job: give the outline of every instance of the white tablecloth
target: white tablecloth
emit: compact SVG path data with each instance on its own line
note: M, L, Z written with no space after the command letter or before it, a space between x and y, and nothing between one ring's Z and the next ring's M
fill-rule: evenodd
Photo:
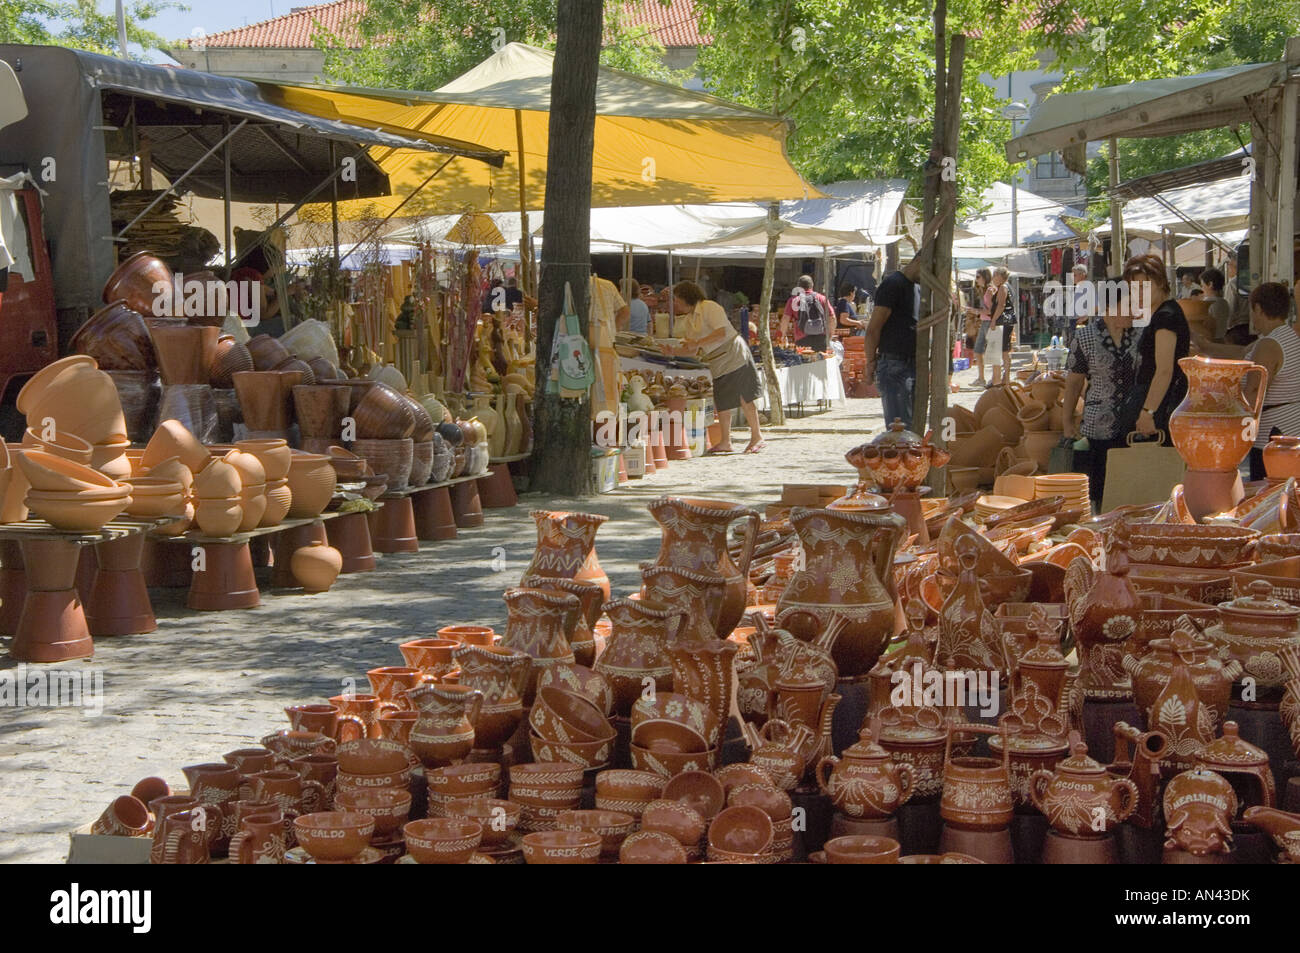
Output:
M840 371L841 358L836 357L825 360L810 362L795 366L776 367L783 402L787 405L799 403L815 403L819 401L843 401L846 396ZM767 409L766 385L757 405L760 410ZM764 376L759 368L760 380Z

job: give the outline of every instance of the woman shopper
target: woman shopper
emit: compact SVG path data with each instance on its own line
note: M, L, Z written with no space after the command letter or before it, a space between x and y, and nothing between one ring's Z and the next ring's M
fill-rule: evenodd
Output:
M860 336L865 333L866 320L858 317L854 301L856 290L852 283L843 283L839 289L839 296L835 304L836 323L839 328L852 329L852 334Z
M1128 416L1134 420L1130 428L1146 436L1163 434L1166 444L1171 445L1168 428L1170 416L1187 394L1187 376L1177 362L1190 354L1190 328L1182 309L1172 294L1163 262L1158 255L1144 254L1129 259L1125 264L1121 278L1126 284L1136 324L1149 315L1150 321L1141 331L1138 342L1139 362L1133 400Z
M1093 317L1076 330L1067 361L1067 374L1062 405L1070 410L1063 419L1063 435L1068 438L1085 437L1089 446L1085 459L1091 500L1096 508L1100 507L1105 485L1107 455L1110 449L1125 445L1129 430L1128 395L1133 389L1138 363L1138 332L1132 328L1133 319L1121 286L1121 293L1104 314ZM1072 411L1085 387L1082 419L1076 423Z
M1260 337L1247 347L1211 343L1196 334L1192 338L1199 351L1213 357L1251 360L1263 366L1267 373L1267 382L1255 441L1249 455L1251 480L1260 480L1267 477L1263 462L1263 450L1274 435L1300 436L1300 335L1290 320L1290 297L1285 284L1269 281L1254 288L1248 298L1252 330ZM1246 396L1253 401L1258 390L1253 386Z
M991 273L987 267L976 270L972 295L975 306L965 308L966 314L978 317L979 325L972 350L977 361L978 375L975 386L988 387L985 377L985 355L991 320L990 308L992 304Z
M755 402L762 394L762 385L748 345L735 331L722 307L714 301L707 300L702 289L692 281L682 281L673 287L673 312L680 318L675 327L684 340L679 347L664 349L666 353L682 355L701 353L713 380L714 402L721 430L720 442L709 452L731 453L731 416L736 407L741 408L750 428L750 439L744 453L757 453L765 447Z
M623 292L628 304L628 313L627 324L625 329L633 333L645 335L649 334L650 318L649 308L641 298L641 285L632 278L623 279Z
M991 320L986 340L986 355L991 369L989 387L1009 383L1010 372L1009 359L1015 327L1015 311L1010 295L1009 270L1004 267L997 267L992 275L990 314Z

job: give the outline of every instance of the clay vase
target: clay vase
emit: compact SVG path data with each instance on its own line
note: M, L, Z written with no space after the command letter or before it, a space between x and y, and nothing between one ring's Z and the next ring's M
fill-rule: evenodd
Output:
M104 286L102 294L105 303L123 299L133 309L142 315L156 316L155 302L161 296L153 290L158 283L162 283L161 297L164 302L171 303L174 293L174 280L172 271L164 261L148 251L139 251L122 261L112 273Z
M600 566L595 553L595 537L600 525L607 520L605 516L575 512L536 510L529 513L536 523L538 539L533 557L524 574L528 576L560 577L589 580L601 585L605 599L609 598L609 581Z
M1215 730L1212 710L1201 703L1189 666L1181 654L1174 654L1168 679L1146 713L1148 726L1152 732L1159 732L1167 738L1167 746L1160 763L1162 772L1167 777L1193 767L1198 756L1207 744L1214 740Z
M892 591L894 554L906 528L906 519L890 510L850 511L794 507L789 518L805 552L805 568L795 573L777 605L777 622L803 641L813 641L829 626L835 616L842 616L847 622L834 647L833 656L841 678L862 675L869 671L887 646L895 628L895 597Z
M521 588L548 589L568 593L578 598L581 608L568 633L569 642L576 664L589 667L597 654L597 648L594 627L601 614L601 608L605 600L602 588L596 583L582 580L525 575L521 581Z
M337 385L296 385L292 391L295 417L302 437L327 438L338 438L342 429L342 420L346 416L350 394L348 388Z
M333 497L337 483L336 472L328 456L323 455L293 452L287 477L289 489L292 497L288 513L289 518L296 519L316 517L323 511Z
M125 301L118 299L97 312L73 334L69 348L75 353L85 354L94 358L101 370L108 371L124 370L133 371L145 371L154 367L154 355L148 327L142 315L128 306Z
M720 746L733 706L733 693L735 682L735 658L740 646L733 642L715 639L709 642L668 646L667 655L671 666L673 690L703 704L713 718L709 723L715 727L713 736L706 738L711 749Z
M1189 470L1234 472L1253 445L1254 433L1243 421L1258 417L1267 385L1267 371L1262 366L1249 361L1215 359L1199 356L1181 358L1178 363L1188 377L1188 394L1171 416L1168 428L1174 445L1187 463ZM1242 388L1246 378L1253 373L1259 374L1259 391L1253 407L1245 400Z
M1269 443L1263 450L1263 462L1268 478L1275 481L1291 478L1300 479L1300 437L1278 435L1272 437Z
M234 388L238 397L245 424L250 433L282 433L288 429L291 419L289 398L293 387L301 383L302 376L299 371L238 371L231 375Z
M152 326L150 333L163 386L201 384L208 384L210 377L210 369L215 359L217 342L220 333L218 328L192 325Z
M475 736L474 724L483 703L483 694L476 689L464 685L432 684L408 691L407 697L420 714L411 729L408 739L409 746L421 760L426 768L437 768L456 763L465 758L474 746Z
M312 594L325 592L329 590L337 578L342 568L342 556L340 552L327 544L318 540L295 550L291 558L291 571L294 577L301 585L305 593Z
M699 498L662 497L647 504L651 514L660 525L662 534L659 552L653 564L705 573L723 580L726 585L724 600L716 628L716 637L725 639L740 621L747 602L749 564L762 519L755 510L735 503ZM728 548L728 535L731 525L738 520L745 520L739 557L733 560Z
M464 643L450 654L460 669L459 685L477 690L484 697L480 707L471 719L475 729L474 747L480 750L491 751L500 749L515 732L523 718L523 703L519 688L531 668L531 660L524 653L505 648Z
M611 622L611 633L604 651L591 667L608 681L614 693L614 713L622 718L630 717L632 707L641 696L646 679L653 679L657 693L673 691L673 669L668 653L669 644L676 640L676 634L686 623L686 616L683 612L656 605L642 600L618 599L604 604L604 610Z
M686 614L687 621L675 639L682 644L709 643L719 638L717 631L727 593L728 580L714 574L670 566L651 565L642 569L641 598L669 608L681 610Z
M1235 659L1224 662L1219 659L1212 643L1195 638L1190 631L1179 628L1168 638L1154 639L1147 643L1147 653L1140 659L1126 653L1123 659L1124 667L1131 677L1134 701L1145 728L1147 716L1159 695L1172 676L1176 655L1188 667L1200 701L1209 713L1216 731L1227 714L1233 683L1242 673L1242 665Z
M1128 541L1126 528L1121 524L1107 553L1107 570L1095 573L1088 559L1078 557L1070 565L1065 574L1064 591L1081 665L1080 684L1086 699L1111 700L1127 697L1130 689L1122 661L1125 642L1136 632L1145 606L1129 578Z
M575 662L575 656L569 642L569 634L577 623L582 605L576 596L556 590L512 588L503 595L508 609L506 629L501 641L503 647L527 654L532 660L532 671L522 692L525 705L531 705L539 672L548 665Z

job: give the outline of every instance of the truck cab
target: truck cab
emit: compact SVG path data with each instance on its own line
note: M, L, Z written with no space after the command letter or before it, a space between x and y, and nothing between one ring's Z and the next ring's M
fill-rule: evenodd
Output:
M13 408L17 392L32 374L57 358L58 341L52 267L44 232L40 192L30 184L8 189L0 179L0 226L5 244L15 261L8 271L8 284L0 298L0 393L4 394L0 413L0 429L7 439L17 439L21 434L21 418Z

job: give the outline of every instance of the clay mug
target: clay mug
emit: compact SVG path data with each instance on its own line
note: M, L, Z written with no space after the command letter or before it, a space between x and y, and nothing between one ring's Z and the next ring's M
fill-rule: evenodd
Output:
M381 738L398 742L409 746L409 738L412 727L419 718L419 712L403 710L404 711L389 711L381 714L379 720Z
M255 774L251 777L253 797L257 799L273 800L287 818L292 813L315 813L324 796L324 787L320 782L312 780L304 781L296 770L286 769L276 769Z
M131 795L125 795L115 799L92 825L91 832L98 835L129 836L146 836L151 832L152 823L147 805Z
M239 749L222 755L225 762L235 768L241 776L248 776L262 771L274 769L275 765L275 755L265 747Z
M392 703L384 705L378 695L366 693L344 693L330 698L329 702L338 709L338 725L336 730L335 739L340 742L368 737L379 738L378 717L382 710L390 710L396 706Z
M333 755L309 755L294 762L292 768L297 770L301 778L305 781L317 782L322 786L321 803L319 810L326 811L334 810L332 806L339 767L338 758Z
M304 704L284 708L293 730L316 732L332 738L336 736L339 711L334 705L312 704Z
M210 845L214 853L220 854L225 851L231 836L235 833L233 811L227 807L248 793L247 783L238 769L224 762L186 766L181 769L190 784L190 795L204 805L214 805L222 809L223 816L221 829L214 833Z
M283 863L285 853L284 818L277 812L250 815L242 819L238 830L231 840L229 850L230 862L238 864Z
M150 864L163 863L169 836L181 831L193 831L202 835L203 860L185 861L197 863L206 862L210 840L219 834L221 828L222 810L214 805L203 805L195 798L182 795L169 795L150 801L149 807L155 819L154 836L150 854ZM184 818L183 824L168 824L172 817ZM173 837L173 850L179 849Z
M158 825L150 862L162 864L205 864L209 862L211 841L215 830L219 830L220 823L211 816L212 805L197 805L190 809L177 811L168 815Z
M272 751L276 758L277 765L287 764L298 758L312 754L332 754L336 749L336 743L334 739L321 733L286 729L263 737L259 742L265 747Z
M280 809L274 800L266 799L244 799L234 803L233 807L236 829L238 830L240 822L245 818L253 815L266 814L272 814L281 815Z
M418 668L398 666L384 666L367 671L367 676L373 693L379 697L381 717L384 712L398 710L415 710L405 696L406 691L418 687L422 682L424 673Z

